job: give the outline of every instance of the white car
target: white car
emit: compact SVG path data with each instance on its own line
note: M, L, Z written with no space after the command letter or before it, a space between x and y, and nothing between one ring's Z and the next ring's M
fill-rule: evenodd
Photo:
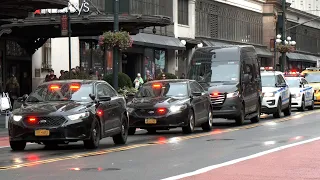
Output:
M303 77L285 77L286 80L289 85L289 88L292 96L291 101L291 105L293 108L297 108L301 111L304 111L307 107L309 110L313 110L314 108L314 90Z
M282 72L276 71L261 71L262 93L262 107L261 112L267 114L273 114L273 117L278 118L282 117L281 116L282 111L286 117L291 115L291 95L288 84L287 83Z

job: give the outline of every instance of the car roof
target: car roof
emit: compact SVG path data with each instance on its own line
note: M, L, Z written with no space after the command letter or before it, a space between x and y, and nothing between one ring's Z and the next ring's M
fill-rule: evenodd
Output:
M58 80L46 82L42 83L42 85L50 84L61 83L74 83L89 84L93 84L98 82L102 82L106 83L106 81L100 80L85 80L75 79L71 79L69 80Z
M287 79L295 79L300 80L304 78L302 77L284 77Z
M164 80L155 80L146 82L145 84L160 83L186 83L195 81L196 80L182 79L166 79Z
M261 71L261 76L266 76L277 75L282 74L283 76L283 72L277 71Z

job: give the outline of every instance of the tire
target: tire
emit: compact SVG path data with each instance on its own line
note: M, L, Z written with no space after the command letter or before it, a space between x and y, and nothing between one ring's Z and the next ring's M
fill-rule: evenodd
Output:
M291 114L291 97L290 95L289 103L288 107L283 111L285 117L286 116L290 116Z
M100 125L98 121L95 121L93 127L92 126L91 132L90 139L86 140L84 140L84 147L87 149L94 149L98 148L100 142L101 136Z
M277 109L275 113L273 113L273 117L276 118L280 118L281 117L282 107L282 102L280 98L278 101Z
M244 124L245 120L245 108L243 103L240 110L240 115L238 117L237 116L235 120L237 125L239 125L239 126Z
M129 128L128 133L130 135L134 135L136 131L136 128Z
M205 131L211 131L212 130L213 122L213 116L211 108L210 107L208 114L208 118L207 122L203 123L202 125L202 129Z
M298 108L298 110L303 112L303 110L304 112L306 108L305 103L305 98L303 95L302 99L301 106L302 107Z
M257 109L256 114L257 112L257 116L250 119L251 123L258 123L260 121L261 107L260 102L258 102Z
M118 134L114 136L113 137L114 144L119 145L121 145L126 144L128 135L129 124L128 123L127 117L124 115L123 114L121 125L121 132Z
M22 141L10 141L10 146L13 151L23 151L24 150L26 146L26 142Z
M314 95L312 96L313 98L312 97L312 102L311 106L308 107L308 110L314 110L315 106L314 105Z
M189 111L188 118L188 126L182 127L182 130L184 134L190 134L194 132L195 123L195 119L194 112L191 108Z

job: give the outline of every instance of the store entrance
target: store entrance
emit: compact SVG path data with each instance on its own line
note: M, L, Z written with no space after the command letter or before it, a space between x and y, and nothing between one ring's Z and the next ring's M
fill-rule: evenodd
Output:
M20 88L20 96L24 95L25 94L30 94L32 90L32 62L28 60L8 60L6 65L7 75L6 80L8 80L11 75L13 75L17 78Z

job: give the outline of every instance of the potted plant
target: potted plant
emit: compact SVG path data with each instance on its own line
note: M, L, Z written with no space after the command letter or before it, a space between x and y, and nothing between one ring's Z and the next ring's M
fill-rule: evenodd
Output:
M289 52L287 53L294 52L294 46L290 45L277 44L276 47L277 51L281 53L286 53Z
M104 34L99 37L99 43L100 47L105 47L109 49L113 49L111 48L117 47L121 50L124 50L128 48L132 47L132 42L133 44L132 38L131 38L129 33L125 31L113 32L110 31L103 33Z

